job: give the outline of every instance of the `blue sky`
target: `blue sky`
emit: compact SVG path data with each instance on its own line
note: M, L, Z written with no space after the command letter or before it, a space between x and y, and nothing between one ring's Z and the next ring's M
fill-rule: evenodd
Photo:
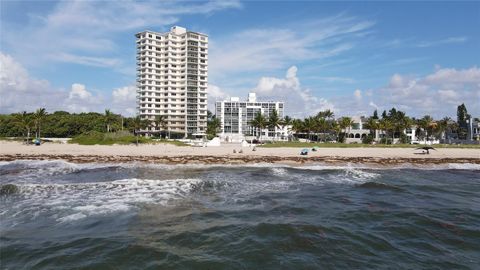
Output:
M56 2L40 1L1 1L0 38L1 65L0 76L0 113L30 110L43 106L48 110L99 111L109 108L119 113L131 115L135 113L135 33L142 30L167 31L173 24L209 34L209 103L232 96L245 97L249 91L256 91L262 99L278 99L286 101L287 113L299 117L329 108L337 115L370 115L374 109L385 110L394 106L416 117L429 114L435 117L456 116L455 107L464 101L474 117L480 115L480 2L378 2L264 1L179 2L81 1Z

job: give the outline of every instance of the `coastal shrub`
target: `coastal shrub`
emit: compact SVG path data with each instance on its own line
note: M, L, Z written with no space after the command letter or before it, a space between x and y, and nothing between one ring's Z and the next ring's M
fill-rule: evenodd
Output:
M400 143L405 144L410 144L411 142L410 138L405 134L403 132L400 136Z
M392 138L381 138L380 143L383 144L392 144Z
M74 137L69 143L76 143L82 145L103 145L124 144L132 144L136 143L137 139L135 136L127 131L122 131L111 133L103 133L95 131L90 131L92 132L87 132ZM151 139L143 137L138 137L138 143L147 143L151 142Z
M370 134L362 138L362 143L367 144L372 144L374 140L373 136Z

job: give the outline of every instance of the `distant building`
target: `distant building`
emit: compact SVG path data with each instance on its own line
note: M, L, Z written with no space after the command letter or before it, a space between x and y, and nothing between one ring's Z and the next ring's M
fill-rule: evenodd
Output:
M180 134L184 136L195 134L205 134L207 123L207 98L208 76L208 36L200 33L188 31L184 28L175 25L170 32L160 33L147 30L136 34L137 60L137 107L138 113L142 119L154 120L156 116L165 116L167 123L167 128L169 132ZM150 127L148 132L158 132L160 127Z
M229 100L219 101L215 103L215 109L216 117L220 120L221 126L221 131L220 135L221 139L228 141L240 141L244 139L248 136L262 136L262 139L287 139L288 136L287 127L279 127L268 129L258 130L251 126L251 122L259 112L268 119L273 110L276 110L280 119L284 117L284 102L280 101L258 101L255 93L249 93L247 101L242 101L237 97L233 97Z
M480 121L471 117L467 120L468 128L468 138L466 139L473 141L480 141Z
M385 131L377 129L373 131L373 135L369 129L365 128L365 124L368 120L368 118L364 116L358 117L360 116L355 116L351 118L353 122L352 126L345 131L347 135L346 136L346 143L362 143L362 140L370 134L372 135L375 142L379 142L381 139L386 137ZM401 133L405 134L409 141L413 142L417 142L417 136L416 132L417 126L413 124L412 126L402 131ZM393 142L398 142L400 139L397 132Z

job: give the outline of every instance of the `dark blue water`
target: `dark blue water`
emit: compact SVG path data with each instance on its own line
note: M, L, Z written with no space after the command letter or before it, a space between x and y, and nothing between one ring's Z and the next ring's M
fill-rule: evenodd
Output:
M0 197L0 269L480 269L480 167L476 165L445 165L423 169L412 167L377 169L356 166L332 167L319 165L306 167L268 166L181 166L126 164L73 164L60 161L18 161L0 163L0 182L2 190Z

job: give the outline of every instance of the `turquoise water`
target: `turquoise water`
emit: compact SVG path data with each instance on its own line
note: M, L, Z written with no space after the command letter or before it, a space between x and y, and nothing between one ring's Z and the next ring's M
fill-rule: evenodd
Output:
M420 169L414 166L386 169L378 169L359 166L329 166L321 165L298 167L258 165L254 166L183 166L127 164L74 164L61 161L17 161L0 163L0 183L2 187L0 218L0 269L480 269L480 167L476 165L445 165Z

